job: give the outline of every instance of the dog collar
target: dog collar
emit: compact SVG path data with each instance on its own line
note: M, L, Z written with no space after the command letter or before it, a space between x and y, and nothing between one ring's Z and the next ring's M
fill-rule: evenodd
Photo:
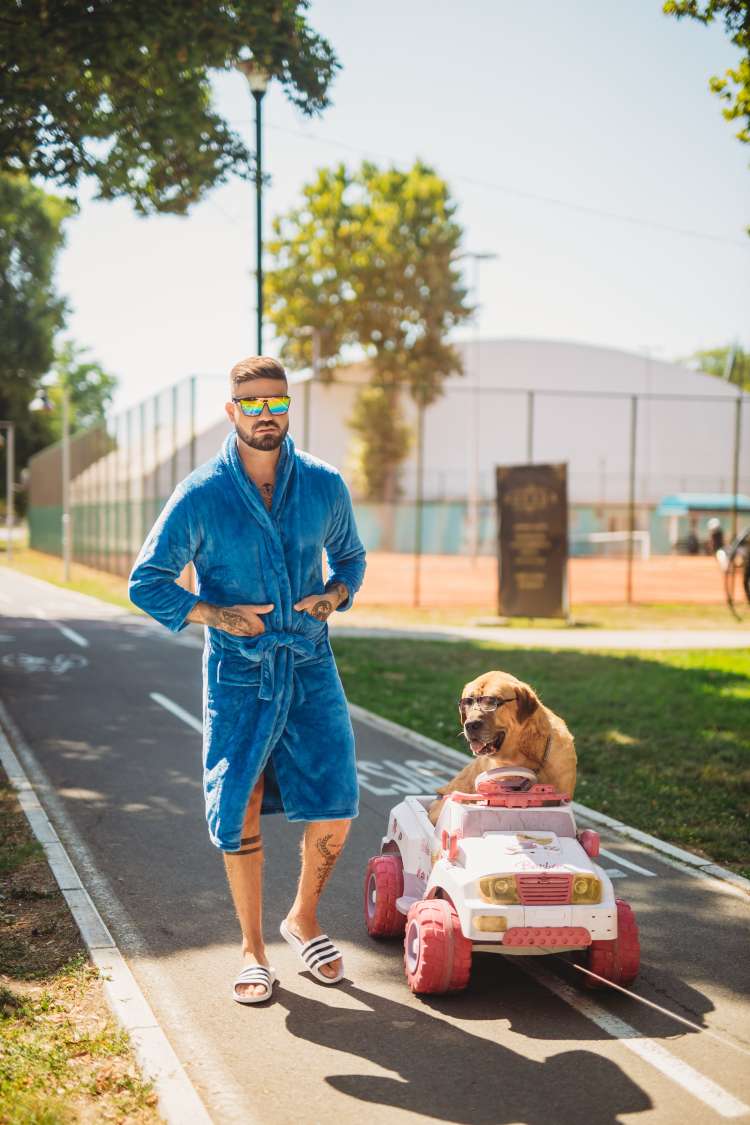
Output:
M540 769L545 765L549 752L551 744L551 733L547 739L545 749L540 764Z

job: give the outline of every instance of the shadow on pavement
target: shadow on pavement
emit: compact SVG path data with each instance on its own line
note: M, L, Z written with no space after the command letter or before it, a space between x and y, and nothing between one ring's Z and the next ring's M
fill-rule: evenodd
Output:
M397 1074L394 1078L360 1074L330 1075L325 1080L338 1091L361 1101L407 1110L429 1118L472 1125L494 1125L522 1121L528 1125L578 1125L582 1122L615 1123L624 1114L643 1112L653 1105L647 1094L610 1060L587 1050L564 1051L540 1063L411 1006L402 1005L346 983L340 987L348 996L366 1006L367 1010L333 1009L327 1004L279 989L276 1002L288 1010L287 1029L293 1037L358 1058ZM464 1012L454 1010L455 1017L461 1019Z

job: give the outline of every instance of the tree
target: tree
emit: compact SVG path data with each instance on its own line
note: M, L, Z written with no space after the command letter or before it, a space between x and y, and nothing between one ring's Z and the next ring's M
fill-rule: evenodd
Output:
M118 382L116 377L106 372L98 361L85 358L87 350L68 339L57 349L51 373L54 379L45 389L55 409L50 414L50 426L53 441L62 438L62 388L66 387L69 393L70 423L71 432L86 429L105 420Z
M53 360L53 339L64 320L65 303L55 292L53 279L56 254L65 242L61 224L74 210L71 204L32 186L23 175L0 175L0 417L16 423L16 464L22 467L33 453L51 440L48 419L43 415L30 413L28 408ZM4 490L4 473L0 487Z
M367 161L352 173L343 165L319 170L315 179L303 188L303 204L275 220L268 248L276 264L266 275L269 315L283 340L282 359L294 367L312 362L311 328L317 330L324 378L333 378L334 369L354 347L366 355L370 384L359 393L350 423L358 439L358 469L361 486L367 497L390 500L396 497L398 467L408 453L412 434L401 417L400 396L405 388L421 409L439 398L445 377L462 371L459 354L446 338L449 331L472 314L455 260L462 234L447 184L429 167L418 160L410 170L382 169Z
M707 25L713 22L715 18L723 17L725 28L731 40L743 53L736 68L728 68L723 77L713 76L709 83L711 90L727 103L722 113L726 119L744 122L736 135L744 143L750 143L750 0L665 0L662 11L679 19L686 17L693 18Z
M17 0L3 5L0 26L0 170L21 171L73 190L84 175L97 180L99 199L130 198L138 212L184 212L209 189L236 173L249 179L254 174L250 155L240 138L213 107L208 72L228 70L249 53L282 85L291 101L309 116L319 112L328 104L328 89L339 64L329 43L309 26L304 16L311 0L159 0Z
M703 372L727 380L750 391L750 354L739 347L724 346L694 352L685 362ZM730 371L730 355L733 357Z

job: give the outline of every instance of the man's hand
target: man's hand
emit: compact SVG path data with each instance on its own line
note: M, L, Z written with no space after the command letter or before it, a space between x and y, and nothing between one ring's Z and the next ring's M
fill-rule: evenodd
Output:
M236 636L255 636L265 632L265 625L260 615L270 612L274 607L273 603L258 605L236 605L228 607L220 607L199 601L188 616L188 620L211 626Z
M295 610L304 611L320 621L325 621L336 608L348 599L349 595L347 587L342 583L335 582L328 586L323 594L315 594L307 596L294 605Z

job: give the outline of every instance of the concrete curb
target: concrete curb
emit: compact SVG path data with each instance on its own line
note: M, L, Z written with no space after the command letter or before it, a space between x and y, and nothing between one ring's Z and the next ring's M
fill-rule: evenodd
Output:
M0 759L32 831L43 847L52 872L77 924L92 961L102 974L105 994L112 1011L131 1039L138 1062L145 1076L153 1081L158 1100L158 1110L169 1125L211 1125L211 1119L113 939L106 925L82 883L66 851L36 794L4 731L0 727Z
M711 859L698 856L579 803L573 801L573 809L577 815L596 824L601 824L619 835L631 839L660 854L665 863L692 874L711 879L720 884L722 890L738 890L750 895L750 880L730 870L713 863ZM466 766L468 759L465 755L432 739L375 714L357 705L349 703L351 717L431 754L436 754L460 767Z
M662 630L566 629L539 629L417 625L407 627L389 626L363 626L336 620L330 630L331 637L424 640L449 642L470 641L485 641L509 648L535 648L570 651L697 650L742 650L750 647L750 632L736 632L725 630Z

